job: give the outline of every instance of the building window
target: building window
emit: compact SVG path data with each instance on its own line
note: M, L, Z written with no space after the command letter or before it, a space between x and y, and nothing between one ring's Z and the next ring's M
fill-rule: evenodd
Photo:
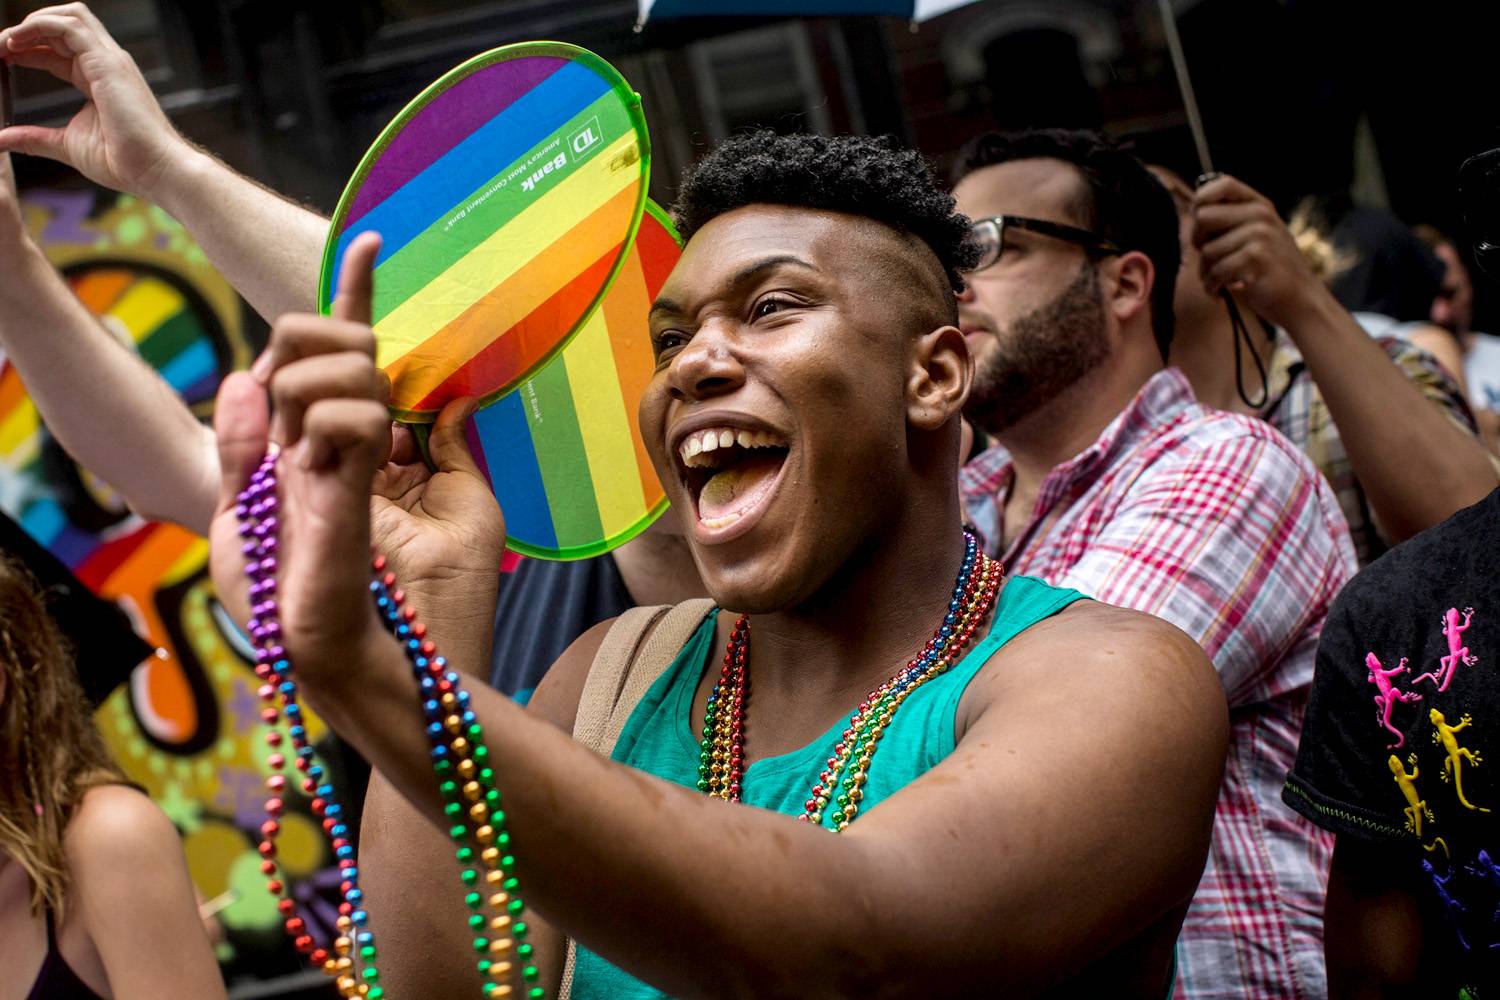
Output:
M809 132L825 134L830 130L826 102L805 30L801 23L791 22L695 42L688 51L705 123L714 142L751 127L766 127L782 133Z

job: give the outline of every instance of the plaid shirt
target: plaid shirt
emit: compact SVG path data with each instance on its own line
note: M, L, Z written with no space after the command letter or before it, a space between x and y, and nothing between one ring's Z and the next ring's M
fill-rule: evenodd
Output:
M1391 547L1373 516L1362 487L1355 477L1342 438L1300 353L1284 332L1279 334L1267 367L1268 404L1259 415L1309 456L1332 486L1348 524L1361 567ZM1450 421L1471 435L1478 435L1473 415L1458 385L1433 355L1398 337L1384 336L1376 338L1395 364L1426 398L1442 408Z
M1230 747L1206 869L1179 938L1177 997L1289 1000L1326 995L1321 919L1332 839L1282 804L1280 791L1294 758L1318 637L1332 599L1357 568L1347 530L1330 487L1306 458L1262 421L1208 409L1197 402L1186 379L1174 369L1156 374L1091 447L1048 474L1026 526L1001 554L995 550L1012 478L1010 456L999 446L979 455L962 470L961 485L969 517L1009 569L1090 594L1101 601L1158 615L1197 639L1216 665L1231 705Z

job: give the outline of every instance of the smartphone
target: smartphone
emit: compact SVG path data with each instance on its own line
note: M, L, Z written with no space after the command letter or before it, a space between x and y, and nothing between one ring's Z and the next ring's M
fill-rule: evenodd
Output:
M13 124L11 82L8 63L0 58L0 128L4 128Z

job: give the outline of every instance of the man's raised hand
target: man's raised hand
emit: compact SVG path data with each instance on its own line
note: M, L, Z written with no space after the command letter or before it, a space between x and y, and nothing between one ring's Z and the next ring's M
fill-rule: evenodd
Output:
M237 500L257 464L270 447L282 450L277 467L278 599L283 643L300 670L314 675L359 658L359 651L380 640L380 631L368 594L370 543L370 485L389 448L390 434L385 385L373 366L373 339L367 326L351 320L292 315L280 320L272 331L271 353L281 361L270 373L270 399L263 384L248 373L234 373L221 384L214 417L223 483L211 532L213 577L220 596L241 621L249 617ZM355 241L346 254L341 285L366 280L379 248L379 237L366 236Z
M243 584L233 501L270 444L283 448L281 469L284 599L329 622L312 645L325 650L356 636L331 634L335 597L356 584L363 605L370 541L387 556L413 603L462 665L480 666L487 650L504 535L498 504L469 452L462 430L473 400L456 400L442 410L428 444L435 471L422 462L407 428L391 425L388 414L389 382L375 364L375 340L369 324L373 265L379 250L379 238L367 233L347 250L332 317L290 313L276 322L267 349L249 373L233 374L222 386L215 416L224 480L214 526L215 560L234 569L214 574L223 599L241 613ZM290 604L283 613L283 628L292 630L299 612ZM345 606L353 621L364 621L363 613Z
M1294 311L1310 297L1323 294L1322 285L1271 202L1248 185L1228 175L1222 175L1198 188L1193 197L1194 241L1200 252L1201 278L1208 292L1215 294L1227 288L1245 301L1256 314L1280 326L1286 326Z
M155 201L156 187L170 170L184 165L197 154L170 124L130 54L120 47L85 4L75 3L38 9L18 24L0 30L0 56L12 65L45 71L77 88L87 101L63 129L18 124L0 131L0 151L14 151L64 162L98 184Z

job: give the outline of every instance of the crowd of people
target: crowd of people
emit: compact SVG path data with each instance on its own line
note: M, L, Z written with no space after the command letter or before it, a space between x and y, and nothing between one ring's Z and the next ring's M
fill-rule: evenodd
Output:
M466 675L507 817L541 985L576 998L688 996L1123 996L1149 998L1485 997L1500 989L1500 846L1486 757L1500 753L1500 684L1491 682L1491 546L1500 541L1494 348L1472 329L1473 286L1451 238L1404 229L1397 251L1284 222L1272 203L1235 176L1188 179L1095 132L1049 129L973 138L944 186L919 154L884 139L748 133L722 142L681 178L673 211L685 252L649 311L656 372L639 404L641 430L673 510L612 554L567 564L528 560L503 576L504 518L464 439L473 400L451 402L436 420L425 463L408 429L391 423L369 318L375 236L348 250L332 316L313 309L327 220L236 173L174 131L133 62L85 7L71 3L0 30L0 59L70 81L88 102L65 129L0 129L0 342L62 446L144 513L208 535L218 596L244 622L251 607L236 507L267 450L277 450L280 636L310 706L373 765L358 853L389 996L472 996L474 944L409 668L369 601L369 547L382 552L445 658ZM168 824L105 760L25 572L0 563L0 753L21 782L0 790L0 939L1 997L222 996ZM7 159L42 155L167 209L273 329L265 353L221 385L211 430L77 301L25 230ZM531 988L487 961L498 997ZM608 682L625 695L602 709L592 691Z

